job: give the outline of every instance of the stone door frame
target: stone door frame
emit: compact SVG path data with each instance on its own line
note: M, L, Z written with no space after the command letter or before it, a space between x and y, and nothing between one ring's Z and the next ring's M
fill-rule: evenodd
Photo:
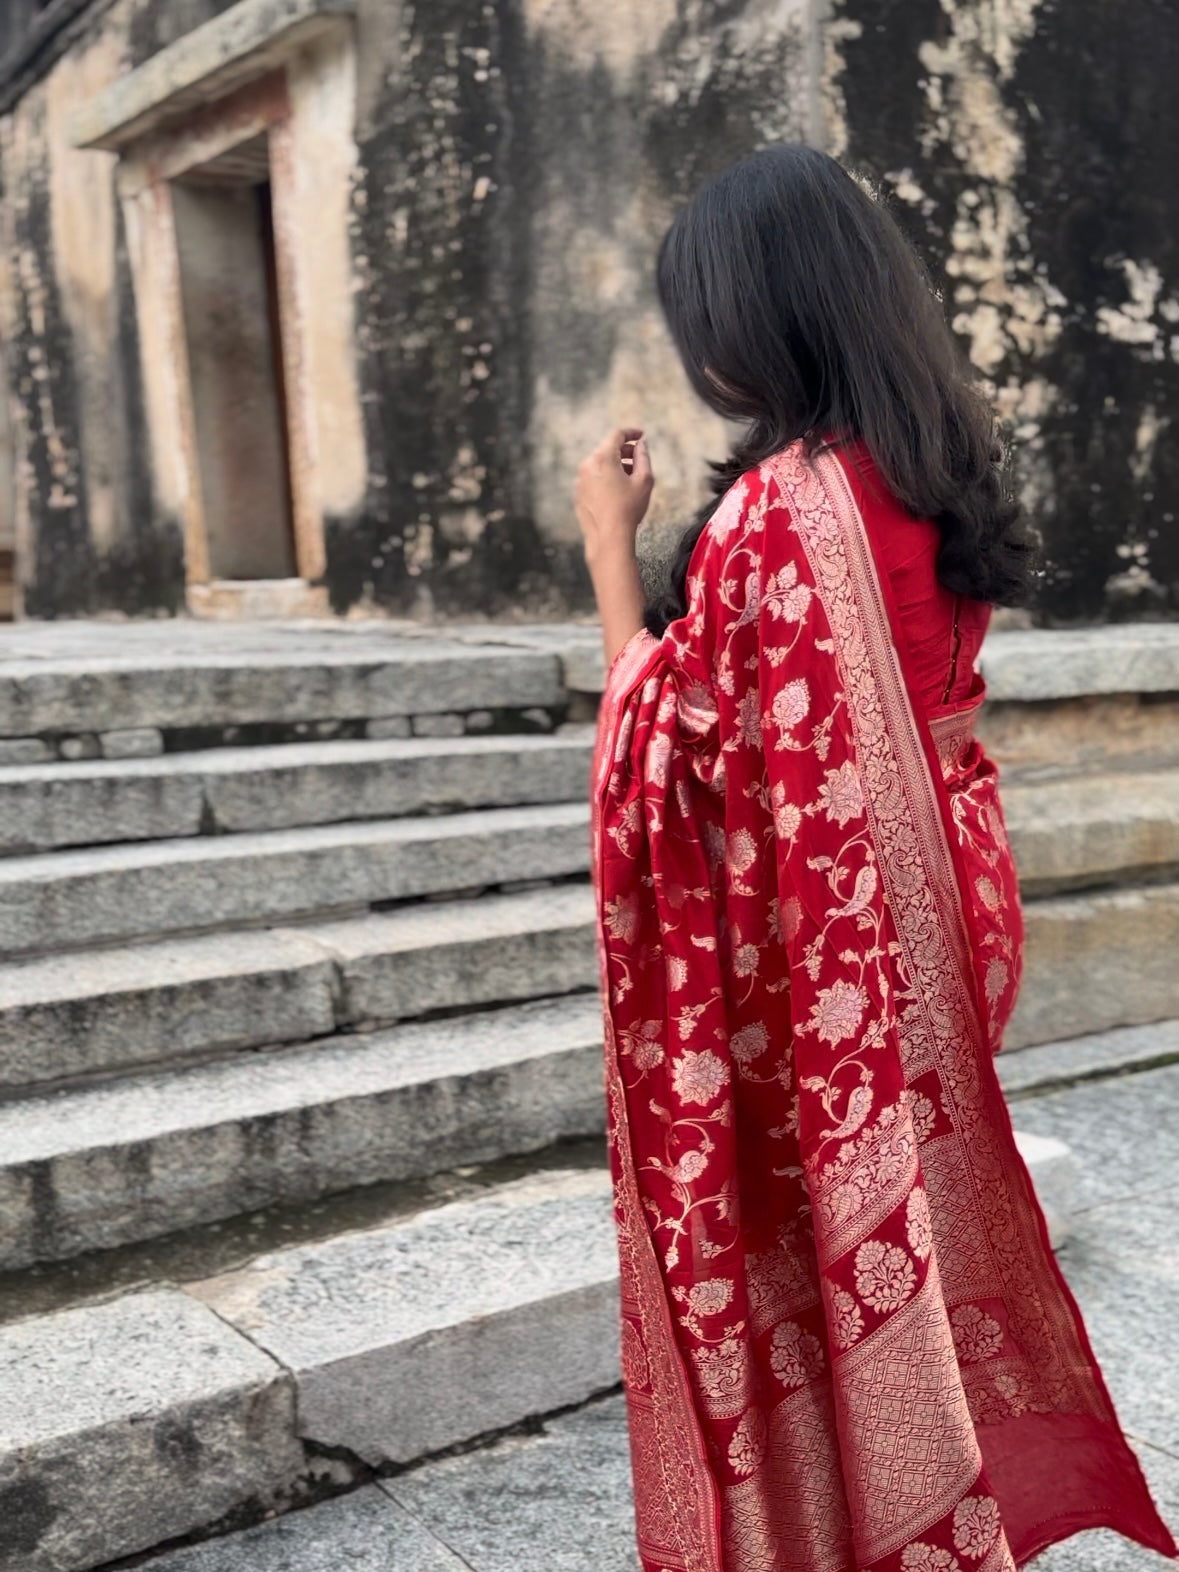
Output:
M257 8L256 0L245 0L222 18L173 45L79 111L75 144L118 152L116 185L124 219L136 307L154 483L161 514L178 519L183 535L188 608L209 614L326 612L325 569L325 489L322 460L324 398L355 399L354 411L330 411L335 427L343 413L358 442L363 429L358 388L338 372L339 364L354 362L350 300L326 299L312 276L311 258L326 247L348 257L347 201L324 213L300 191L300 166L324 139L325 105L338 163L356 162L352 128L355 100L355 48L348 0L314 0L292 9L315 13L320 24L309 39L306 28L287 28L287 51L273 31L237 55L224 46L205 77L183 69L185 47L208 48L209 34ZM171 182L263 134L267 138L274 225L277 303L284 380L295 562L297 581L215 581L211 574L181 288L181 266ZM313 357L326 343L337 368L330 390L317 387ZM153 76L173 86L145 106L136 79ZM323 232L334 216L336 233Z

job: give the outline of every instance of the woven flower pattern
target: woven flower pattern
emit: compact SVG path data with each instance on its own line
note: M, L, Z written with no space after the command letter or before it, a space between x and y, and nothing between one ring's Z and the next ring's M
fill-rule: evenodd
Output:
M958 1504L954 1514L953 1534L955 1546L960 1553L979 1560L989 1552L1001 1528L998 1505L992 1497L966 1497Z
M855 1259L855 1282L862 1301L877 1312L884 1313L896 1310L910 1297L916 1285L916 1275L912 1262L903 1249L876 1239L869 1239L860 1246Z
M909 1195L906 1205L906 1228L909 1245L917 1259L924 1261L929 1257L932 1247L932 1229L928 1194L924 1188L916 1187Z
M978 1362L995 1356L1000 1352L1004 1340L1002 1328L998 1322L975 1304L966 1304L956 1308L952 1313L951 1323L955 1345L960 1360L966 1363Z
M905 1547L900 1561L904 1572L961 1572L961 1564L951 1552L941 1547L933 1546L923 1542L916 1542Z
M793 1322L784 1322L775 1328L770 1351L770 1363L775 1375L787 1386L796 1386L820 1374L826 1364L822 1346L818 1339Z
M855 1035L863 1019L868 1000L865 990L842 979L829 987L820 990L816 1001L811 1007L810 1027L823 1040L833 1045Z
M722 1059L710 1050L687 1051L673 1062L672 1069L673 1084L676 1095L684 1103L706 1105L712 1102L729 1082L729 1069Z

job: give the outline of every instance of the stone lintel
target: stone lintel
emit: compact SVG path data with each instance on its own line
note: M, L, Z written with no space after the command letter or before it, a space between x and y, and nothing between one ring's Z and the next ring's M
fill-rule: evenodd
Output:
M231 9L176 41L81 105L72 118L70 133L74 147L117 151L161 125L189 113L281 66L294 50L354 17L357 0L241 0Z

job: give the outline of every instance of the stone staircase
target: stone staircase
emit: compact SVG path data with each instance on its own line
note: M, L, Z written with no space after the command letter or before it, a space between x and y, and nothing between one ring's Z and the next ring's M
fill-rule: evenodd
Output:
M363 624L242 627L183 624L17 627L0 633L0 1310L0 1572L83 1572L193 1534L221 1531L573 1404L617 1384L616 1280L605 1165L585 792L600 666L594 628L424 630ZM1008 764L1007 810L1028 897L1029 977L1002 1071L1012 1096L1179 1056L1179 804L1179 629L1139 628L1084 634L1000 633L988 645L988 741Z

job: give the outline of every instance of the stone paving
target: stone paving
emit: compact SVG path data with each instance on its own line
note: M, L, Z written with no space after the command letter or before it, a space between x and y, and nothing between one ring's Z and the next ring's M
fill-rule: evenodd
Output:
M612 1396L545 1423L537 1434L511 1436L488 1448L424 1465L342 1498L241 1534L150 1559L154 1572L414 1572L636 1572L623 1400ZM1080 1300L1122 1418L1170 1524L1179 1528L1179 1363L1175 1356L1179 1278L1179 1212L1173 1195L1179 1170L1179 1064L1081 1085L1020 1102L1020 1128L1069 1141L1079 1158L1077 1212L1061 1261ZM1047 1552L1035 1565L1044 1572L1147 1572L1162 1559L1106 1532L1077 1536Z

